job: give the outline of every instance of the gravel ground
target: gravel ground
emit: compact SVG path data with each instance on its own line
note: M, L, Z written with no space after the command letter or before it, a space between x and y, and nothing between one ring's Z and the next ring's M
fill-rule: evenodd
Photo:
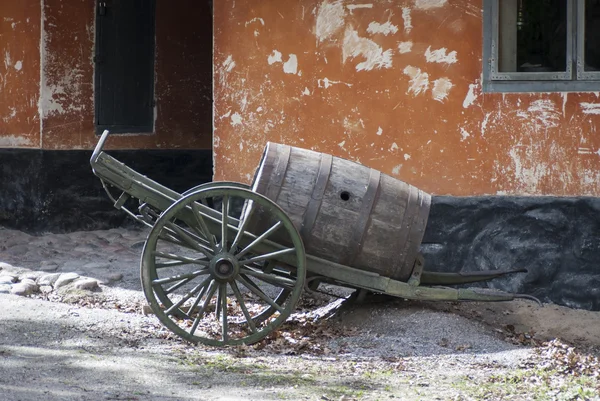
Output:
M8 292L27 277L35 282L43 275L77 273L78 277L60 290L39 288L27 296L0 293L0 400L296 400L473 400L478 399L535 400L600 400L598 349L600 345L600 313L574 310L553 305L540 306L524 301L491 304L423 303L376 297L358 305L322 297L304 299L297 313L279 331L255 346L218 349L184 343L162 327L154 316L143 314L144 301L139 283L138 260L146 233L142 230L114 230L31 236L17 231L0 229L0 277L13 277ZM75 283L91 279L98 284L89 288L76 288Z

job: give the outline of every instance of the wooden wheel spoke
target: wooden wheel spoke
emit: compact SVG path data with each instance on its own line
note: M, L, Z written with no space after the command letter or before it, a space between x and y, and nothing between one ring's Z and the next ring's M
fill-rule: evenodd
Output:
M250 200L247 204L248 205L248 211L245 211L245 215L243 216L241 221L238 227L238 231L231 246L231 250L235 250L237 245L243 236L246 227L249 222L250 221L254 211L254 202Z
M160 269L165 268L169 268L188 265L189 264L195 264L203 266L207 266L209 265L209 261L205 259L195 259L194 258L195 262L181 261L166 262L160 263L155 263L155 268Z
M221 251L228 251L227 246L228 223L229 205L229 196L224 194L222 201L222 211L221 234Z
M267 238L282 226L282 222L278 220L278 222L268 229L268 230L258 237L235 256L239 259L248 252L255 246Z
M219 288L220 297L221 303L222 331L222 340L226 343L228 340L228 322L227 318L228 314L227 307L227 283L222 283Z
M208 260L204 259L196 259L178 255L171 253L156 251L154 251L153 254L156 257L160 257L166 259L179 261L185 264L194 264L207 267L209 264ZM168 265L164 267L169 267Z
M236 279L252 292L260 298L278 311L283 313L283 307L274 302L271 298L264 293L250 278L244 275L240 274Z
M268 283L282 288L291 289L296 285L296 280L279 276L272 274L268 274L251 269L241 268L240 273L254 277Z
M161 232L159 236L159 238L163 241L176 245L181 246L185 246L185 244L181 241L174 237L173 236L169 231L170 230L164 229L165 232Z
M287 254L293 253L297 250L294 248L287 248L281 250L261 255L256 256L248 259L240 260L239 263L242 264L249 264L275 258L279 256Z
M199 244L196 238L195 238L188 232L176 224L172 222L167 222L165 226L169 229L173 231L177 234L176 238L180 240L191 248L197 251L202 252L204 251L204 247Z
M213 277L209 276L202 282L202 288L201 290L196 297L190 308L190 315L193 314L194 310L197 308L202 298L207 292L208 291L210 286L209 283L210 281L212 284L212 278ZM195 332L195 328L197 325L196 320L194 321L195 325L192 331L189 332L193 333L194 330ZM203 314L199 312L199 317Z
M176 303L174 304L165 311L166 314L169 315L171 314L188 300L194 296L195 295L202 291L203 288L206 280L196 286L186 294ZM193 312L191 309L188 312L188 317L189 319L189 314Z
M200 229L195 231L200 231L199 234L202 235L208 239L210 246L216 254L216 244L214 236L210 231L204 219L201 211L197 203L193 202L191 205L194 217ZM206 199L202 199L203 203L206 207Z
M162 232L159 237L160 238L165 241L173 244L197 251L199 251L210 256L214 256L214 250L209 246L208 241L204 239L201 235L196 235L190 232L179 227L184 233L194 241L195 246L190 244L179 237L177 231L168 226L168 221L163 228L163 230L166 234Z
M206 269L202 269L191 273L181 274L173 276L153 280L152 283L153 286L158 286L164 284L169 283L180 280L193 279L201 275L207 274L210 272Z
M245 302L237 284L235 281L232 281L231 284L232 289L240 307L252 332L252 333L256 333L257 331L254 321L249 313L245 304Z
M194 333L199 323L203 318L205 312L212 298L218 287L217 281L213 280L210 283L206 292L206 297L203 302L198 312L198 316L194 320L192 327L190 329L190 333ZM200 299L202 294L199 294L197 301Z

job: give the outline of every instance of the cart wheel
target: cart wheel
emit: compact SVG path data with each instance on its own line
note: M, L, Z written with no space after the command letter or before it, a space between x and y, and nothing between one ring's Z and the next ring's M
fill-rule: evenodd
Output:
M281 208L267 198L242 187L224 186L216 184L188 193L162 213L151 230L142 253L141 274L144 293L153 311L164 325L176 334L189 341L219 346L256 343L279 327L292 313L301 295L306 273L306 257L301 237L288 216ZM248 232L255 215L272 223L264 232ZM268 237L275 233L287 246L270 241ZM220 200L220 211L209 207L215 198ZM242 205L242 212L230 210L232 205ZM231 217L231 213L242 216L238 219Z

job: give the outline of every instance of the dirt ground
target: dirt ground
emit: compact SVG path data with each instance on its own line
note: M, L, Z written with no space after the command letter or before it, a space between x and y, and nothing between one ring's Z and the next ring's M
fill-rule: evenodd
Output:
M138 258L146 233L142 230L114 230L33 236L16 231L0 229L0 276L37 277L47 273L73 273L99 281L97 289L39 293L23 296L0 293L0 399L13 400L356 400L600 400L600 312L591 312L522 300L500 303L422 303L375 296L359 305L323 297L305 298L293 316L279 331L255 346L218 349L184 343L164 328L153 315L143 313L144 302L138 278Z

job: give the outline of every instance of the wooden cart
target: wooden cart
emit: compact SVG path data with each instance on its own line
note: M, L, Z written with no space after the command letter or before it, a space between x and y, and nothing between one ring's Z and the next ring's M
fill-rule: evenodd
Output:
M404 233L405 218L400 224L397 236L403 238L401 247L383 238L396 237L384 231L390 227L373 216L376 210L384 210L386 205L377 206L376 201L390 195L383 182L390 178L368 169L365 184L346 190L337 187L349 184L344 160L321 154L312 175L301 166L312 164L300 155L295 164L300 174L289 171L290 153L303 150L270 143L251 187L236 182L212 182L178 193L131 169L102 150L109 133L104 131L91 157L92 170L101 181L114 206L151 228L141 255L141 280L144 293L155 315L171 331L189 341L218 346L256 343L277 329L293 312L303 290L316 291L322 283L358 290L359 295L367 292L382 293L407 299L445 301L471 300L478 301L508 301L520 295L482 288L450 288L444 286L485 280L524 270L477 272L471 274L426 272L418 250L426 222L429 206L429 196L409 187L403 215L414 214L411 234ZM339 230L332 230L330 226L345 217L329 213L338 203L351 206L341 213L354 216L355 223L340 225ZM338 186L332 180L332 166L341 165ZM418 207L412 213L407 210L412 196ZM335 246L336 238L346 245ZM304 204L304 210L298 211L298 204ZM370 240L372 249L364 252ZM328 191L335 195L327 201Z

